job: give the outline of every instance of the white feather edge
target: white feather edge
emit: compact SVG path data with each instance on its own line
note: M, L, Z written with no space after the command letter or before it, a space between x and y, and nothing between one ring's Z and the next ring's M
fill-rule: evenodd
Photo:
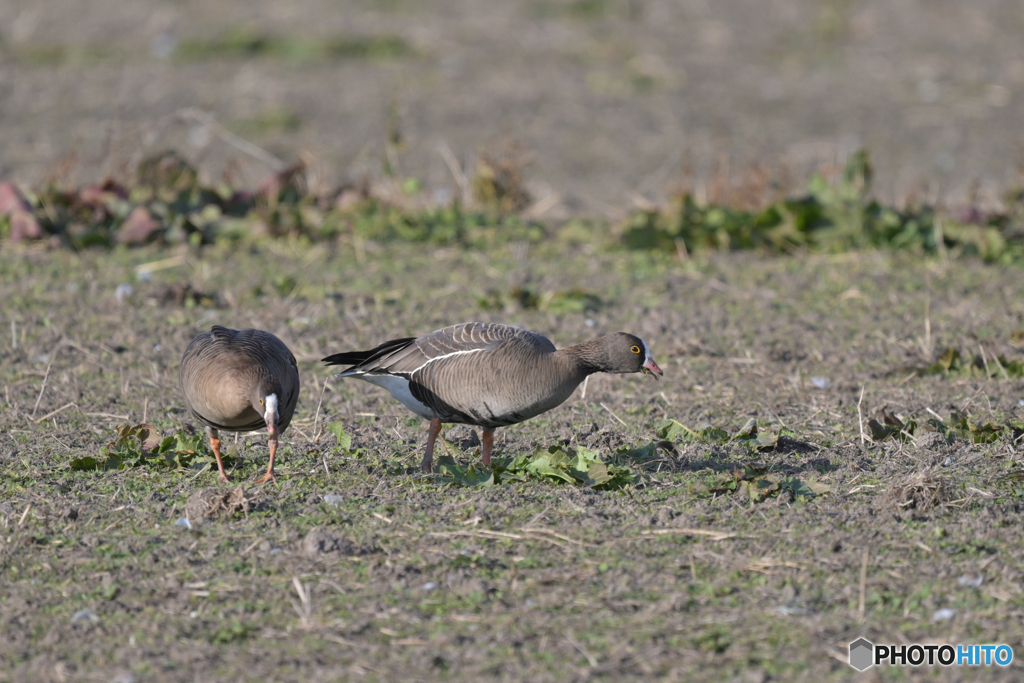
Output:
M473 349L456 351L434 357L427 360L422 364L413 370L402 373L411 375L422 370L431 363L448 358L456 356L479 352L487 350L486 348ZM335 375L337 377L354 377L366 379L362 376L372 374L379 377L381 373L388 373L388 371L381 369L368 371L361 368L355 368Z
M410 381L403 375L407 374L412 375L422 370L433 362L451 357L484 351L485 347L484 348L455 351L431 358L410 372L401 375L384 372L369 372L361 369L357 369L337 374L336 377L351 377L365 381L385 389L412 412L428 420L437 417L432 410L413 396L409 388Z

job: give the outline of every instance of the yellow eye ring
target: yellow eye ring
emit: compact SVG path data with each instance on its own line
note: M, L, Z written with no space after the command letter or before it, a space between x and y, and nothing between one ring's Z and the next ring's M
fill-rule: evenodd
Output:
M630 349L632 353L640 354L640 348L635 345L630 348Z
M260 399L260 401L259 401L261 406L266 404L264 399Z

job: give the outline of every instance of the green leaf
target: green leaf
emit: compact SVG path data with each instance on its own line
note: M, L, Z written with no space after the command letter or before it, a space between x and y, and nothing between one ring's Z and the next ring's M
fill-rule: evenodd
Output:
M600 452L596 450L591 450L579 445L575 450L576 455L575 462L578 464L574 465L577 469L585 471L584 463L588 463L590 464L601 463Z
M99 462L96 458L89 456L77 458L71 460L70 464L71 470L82 471L91 471L99 469Z
M795 497L801 497L808 499L815 496L815 492L805 483L795 477L791 477L781 482L780 490L787 490L792 492Z
M764 467L749 465L741 469L737 468L730 472L720 473L712 484L699 492L706 494L725 494L734 493L748 499L752 502L759 502L767 498L776 496L783 492L789 491L796 497L811 498L831 491L829 486L818 482L804 482L795 477L783 477L779 474L770 472Z
M494 469L499 475L495 480L506 481L523 481L527 479L541 479L549 482L574 484L603 490L620 488L635 481L635 477L631 470L626 467L604 462L601 458L599 452L582 447L575 449L560 446L538 447L534 452L517 456L509 461L497 464Z
M658 447L656 443L652 441L642 446L632 448L626 447L621 447L615 452L629 458L630 460L643 462L657 457Z
M474 465L462 466L455 462L453 457L446 455L440 457L437 462L437 469L442 482L470 487L490 487L496 484L494 471L489 468L478 468Z
M823 482L813 481L804 482L804 485L815 495L823 495L832 492L832 487Z
M585 473L585 477L579 482L584 486L588 488L595 488L606 484L612 481L616 477L609 470L608 466L603 463L593 463Z
M526 463L524 468L526 472L536 475L556 478L573 484L577 480L568 472L569 460L565 453L556 447L552 447L547 455L539 454Z
M868 425L873 440L878 441L893 439L905 442L911 439L917 431L917 422L911 419L905 423L892 413L882 409L881 414L884 424L873 418L869 420Z
M203 434L188 434L183 431L160 439L152 425L144 424L133 426L126 424L117 428L115 439L102 448L98 457L88 456L71 460L71 468L78 470L118 470L143 466L163 468L187 468L197 461L206 461L211 460L204 448L205 439Z
M756 419L750 418L744 425L732 438L735 440L750 440L756 438L758 430Z
M351 435L349 435L345 432L344 425L341 421L336 421L331 423L327 426L327 430L335 436L340 448L346 451L350 449L352 440Z
M755 419L751 418L747 422L731 439L746 444L754 450L770 450L777 446L779 435L768 431L759 430Z
M666 419L655 426L655 434L660 439L674 441L681 435L685 436L696 437L696 433L681 423L673 419Z

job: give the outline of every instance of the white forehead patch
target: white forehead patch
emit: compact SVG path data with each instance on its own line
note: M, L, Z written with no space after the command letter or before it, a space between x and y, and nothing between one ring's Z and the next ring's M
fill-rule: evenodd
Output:
M278 415L278 398L276 394L269 394L265 400L265 409L264 418L268 425L273 417L275 422Z

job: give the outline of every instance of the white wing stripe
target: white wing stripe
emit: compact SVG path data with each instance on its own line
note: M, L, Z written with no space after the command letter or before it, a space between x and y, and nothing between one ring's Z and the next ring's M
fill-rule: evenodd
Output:
M478 352L487 350L484 348L476 348L478 349L463 350L451 352L428 359L421 365L409 371L406 371L400 374L405 374L412 375L422 370L432 363L437 361L456 356Z
M369 368L356 368L333 375L336 377L349 377L367 374L386 374L398 376L410 375L410 376L423 369L429 364L446 358L488 350L484 348L478 348L476 349L454 351L428 359L421 365L411 370L399 372L392 372L388 369L379 367Z

